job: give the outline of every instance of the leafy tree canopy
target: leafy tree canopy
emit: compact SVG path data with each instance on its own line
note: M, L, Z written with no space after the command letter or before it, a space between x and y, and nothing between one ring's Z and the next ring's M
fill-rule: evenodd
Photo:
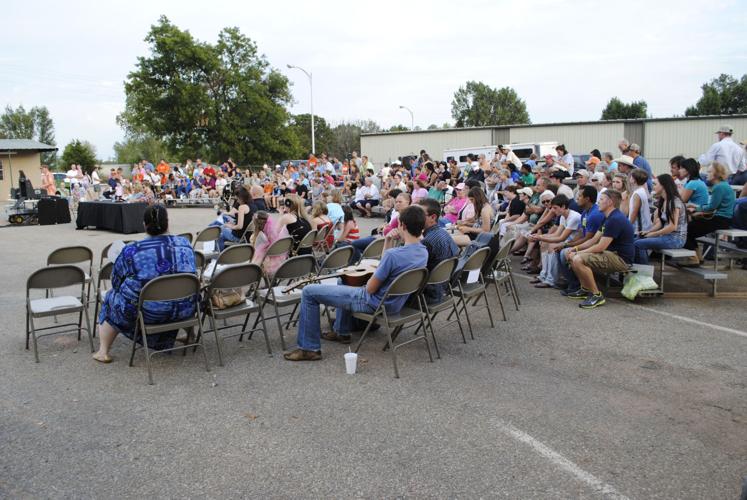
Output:
M292 98L287 78L271 67L265 57L259 54L256 44L234 27L224 29L219 33L217 42L212 44L196 40L188 31L179 29L163 15L151 29L145 40L150 45L150 56L140 58L125 82L126 106L118 120L128 133L144 133L163 140L170 151L183 158L202 156L215 161L231 157L240 164L255 164L289 157L300 149L297 136L287 125L290 117L286 109Z
M739 80L727 74L721 74L720 76L702 85L702 95L695 105L687 108L685 112L685 116L716 115L722 115L747 113L747 74L743 75Z
M625 119L646 118L647 116L647 103L644 101L636 101L626 104L617 97L612 97L601 114L601 120Z
M0 117L0 138L13 139L32 139L45 144L56 146L53 121L48 110L45 106L39 107L35 106L28 111L21 105L14 109L10 106L6 106L4 113ZM56 156L55 152L49 152L47 153L42 153L41 159L42 163L48 165L53 169L56 165Z
M65 146L60 160L63 167L66 168L73 164L80 165L85 172L90 173L97 163L95 147L90 143L86 141L82 141L75 139Z
M525 103L512 88L506 87L495 89L482 82L470 81L456 91L452 103L452 116L456 122L456 127L465 127L499 125L520 124L531 124Z

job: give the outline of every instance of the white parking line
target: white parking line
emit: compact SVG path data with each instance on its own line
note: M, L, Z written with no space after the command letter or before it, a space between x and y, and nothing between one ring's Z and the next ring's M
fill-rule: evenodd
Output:
M512 425L495 418L495 424L501 432L516 440L528 445L536 452L563 470L573 475L580 481L586 484L596 492L602 494L605 498L612 499L627 500L628 497L620 493L612 486L602 481L592 474L582 469L573 462L535 438Z
M747 332L705 322L671 313L636 304L631 304L626 304L630 307L641 309L646 311L682 321L694 324L708 328L745 337L747 337Z

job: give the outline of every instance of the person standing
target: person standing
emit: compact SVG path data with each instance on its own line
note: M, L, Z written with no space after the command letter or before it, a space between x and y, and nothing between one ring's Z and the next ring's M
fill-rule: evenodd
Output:
M716 132L718 139L709 149L707 152L700 156L699 161L700 165L706 165L716 162L725 165L730 172L729 184L740 185L747 184L747 160L745 157L745 150L732 139L733 130L731 126L725 125L720 127Z
M639 145L634 143L630 145L629 150L629 156L633 158L633 163L635 167L644 170L648 175L648 179L646 183L647 189L650 193L653 186L653 177L654 177L652 169L649 163L646 158L641 155L641 149Z
M50 171L48 165L42 165L41 170L41 186L43 190L45 190L48 196L54 196L56 193L56 187L54 179L54 175Z

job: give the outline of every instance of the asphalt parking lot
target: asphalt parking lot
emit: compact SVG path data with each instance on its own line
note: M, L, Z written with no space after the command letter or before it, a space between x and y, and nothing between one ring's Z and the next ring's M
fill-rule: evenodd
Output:
M737 498L747 467L747 309L742 299L656 299L633 304L618 299L590 312L552 291L532 289L526 278L517 278L522 304L520 312L508 307L508 320L491 328L484 311L471 316L476 338L465 345L454 328L437 329L442 358L430 364L422 343L401 349L400 379L394 379L389 353L382 352L383 334L377 333L363 347L359 374L345 375L343 357L348 347L325 344L321 363L292 363L282 360L278 331L269 327L274 355L268 357L261 337L239 344L235 338L224 342L225 367L219 367L212 337L206 341L213 370L206 372L199 355L155 357L155 386L149 386L142 352L131 369L127 364L129 343L117 339L110 366L92 362L87 344L65 334L40 340L40 364L24 348L25 278L57 247L75 244L89 245L96 256L117 234L76 229L72 225L0 229L3 268L0 294L2 375L0 386L0 494L4 498L269 497L643 498L714 499ZM172 232L199 231L215 214L207 209L171 209ZM375 222L364 220L361 227L369 229Z

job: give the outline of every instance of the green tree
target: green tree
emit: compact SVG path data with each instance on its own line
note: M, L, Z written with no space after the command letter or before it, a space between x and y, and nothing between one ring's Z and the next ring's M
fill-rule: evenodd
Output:
M391 127L386 131L391 132L399 132L410 131L410 128L405 126L401 124L398 124Z
M292 117L290 125L298 139L300 147L300 154L306 159L312 150L311 143L311 114L299 114ZM328 123L323 117L314 116L315 134L315 142L316 154L326 153L330 154L334 144L334 136L331 128Z
M170 159L172 155L169 152L165 144L160 139L147 135L131 135L127 137L121 142L116 142L113 147L115 154L115 159L117 163L135 163L145 159L155 162L161 159Z
M60 161L65 168L72 164L79 164L85 172L90 173L97 163L95 147L90 143L86 141L82 141L75 139L65 146Z
M747 113L747 74L743 75L740 80L726 74L721 74L720 76L702 85L702 95L695 105L687 108L685 112L685 116L715 115L726 115Z
M643 118L647 118L647 103L644 101L635 101L627 104L625 103L617 97L612 97L602 112L601 120L628 119Z
M456 127L465 127L499 125L520 124L531 124L525 103L512 88L506 87L495 89L482 82L470 81L456 91L452 103L452 116L456 122Z
M21 139L32 139L50 145L55 146L54 125L49 112L45 106L37 107L36 106L27 111L21 104L18 108L14 109L10 106L6 106L4 113L0 117L0 138ZM53 151L46 153L42 153L41 160L43 164L46 164L53 168L56 166L56 155Z
M440 128L438 125L434 124L430 124L427 128L427 130L436 130Z
M240 164L277 161L300 149L297 136L287 125L290 117L286 109L292 98L287 78L271 67L254 42L242 34L238 28L223 28L215 45L198 41L189 32L179 29L163 15L146 36L151 52L149 56L139 58L135 69L129 74L125 83L126 106L118 121L127 132L146 133L161 139L174 154L184 157L204 156L215 161L231 157Z
M342 122L335 126L332 130L334 138L334 145L332 149L336 157L343 158L350 154L354 151L361 152L361 146L360 139L361 133L371 133L378 132L382 129L374 120L358 120L350 122Z

